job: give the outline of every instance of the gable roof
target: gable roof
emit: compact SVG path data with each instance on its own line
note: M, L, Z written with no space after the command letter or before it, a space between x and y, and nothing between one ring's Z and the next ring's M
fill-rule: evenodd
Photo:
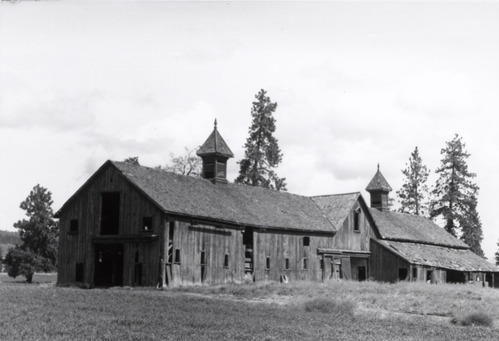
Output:
M377 240L378 243L405 259L412 264L437 267L454 270L465 271L498 271L497 267L491 264L468 249L459 249L448 247L416 243L401 242L385 240Z
M381 211L374 209L370 209L371 214L380 233L383 239L402 241L407 241L426 244L439 245L460 248L470 248L465 243L450 234L427 218L420 216L412 215L404 213Z
M375 191L380 191L389 192L393 190L384 177L381 173L379 169L379 165L376 173L366 188L366 191L370 192Z
M181 175L123 162L107 161L63 206L58 213L103 169L109 166L113 167L121 174L136 188L152 201L159 209L168 214L187 216L196 219L204 219L246 226L289 230L322 232L334 234L336 230L334 226L322 213L311 198L253 186L231 184L215 185L208 180Z
M215 122L215 126L213 131L204 143L197 152L198 156L214 154L218 154L230 158L234 157L232 152L222 137L217 130L216 121Z
M360 196L360 192L353 192L355 193L338 194L332 195L312 196L311 198L319 207L324 213L327 217L337 228L341 228L351 209Z

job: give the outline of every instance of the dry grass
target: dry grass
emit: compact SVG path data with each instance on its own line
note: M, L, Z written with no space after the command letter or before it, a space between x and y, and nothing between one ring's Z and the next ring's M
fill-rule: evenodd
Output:
M493 328L464 327L462 323L452 324L451 319L456 311L476 311L475 307L485 307L492 319L499 319L499 290L468 286L436 286L402 283L393 285L378 283L335 282L330 284L304 283L281 284L277 283L265 283L211 287L195 287L163 291L123 288L85 290L74 288L59 288L49 284L28 285L17 283L0 283L0 340L293 340L497 340L498 330Z

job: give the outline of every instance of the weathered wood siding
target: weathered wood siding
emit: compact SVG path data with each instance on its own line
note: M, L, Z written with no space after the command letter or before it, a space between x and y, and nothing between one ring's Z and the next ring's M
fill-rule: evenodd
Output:
M317 253L317 248L332 248L334 243L334 237L325 235L283 232L279 231L267 231L259 230L254 232L254 275L256 281L265 280L270 280L279 281L284 274L290 281L299 280L304 280L321 281L322 277L321 262L322 256ZM309 246L304 246L304 238L308 237ZM267 268L267 258L269 258L270 266L271 267ZM308 268L304 269L304 259L306 259L307 267ZM286 259L288 259L289 269L286 269Z
M357 201L350 211L342 226L337 227L338 230L335 236L333 247L338 249L362 251L370 251L370 239L375 236L375 232L374 232L363 208L358 201ZM360 210L359 219L359 230L354 232L354 213L356 210Z
M119 230L119 234L97 242L101 244L123 244L123 285L132 285L136 260L136 252L139 261L142 265L142 285L152 286L157 284L159 263L159 239L148 241L123 240L119 238L126 235L137 235L142 234L143 217L152 217L152 230L147 234L159 234L162 218L162 212L137 190L112 167L108 166L95 175L76 195L68 204L60 214L59 256L58 263L58 285L75 285L76 263L83 263L84 274L82 285L93 286L94 282L94 266L95 259L94 248L95 242L94 237L100 237L102 196L102 192L120 192ZM70 222L73 218L78 220L78 232L74 234L69 232Z
M407 273L409 274L411 270L409 263L394 253L388 250L372 239L370 243L371 247L371 258L370 275L374 280L388 282L395 282L399 280L399 269L403 268L407 269Z
M171 263L167 261L166 267L171 266L171 282L167 285L172 286L199 284L221 284L231 282L241 282L244 277L244 253L242 241L242 234L240 229L224 227L218 227L205 223L197 222L193 225L189 220L182 221L177 220L167 226L168 229L174 228L172 248L173 255ZM175 257L178 248L180 257L180 263ZM165 240L165 249L168 250L169 240ZM205 264L201 264L202 253L204 253ZM228 263L224 265L226 254ZM172 232L168 231L165 235L169 236ZM204 278L201 277L204 272Z

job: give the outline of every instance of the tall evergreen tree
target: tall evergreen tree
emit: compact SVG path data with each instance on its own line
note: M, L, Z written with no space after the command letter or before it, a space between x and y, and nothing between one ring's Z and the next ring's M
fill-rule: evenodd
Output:
M498 249L498 250L495 254L495 261L496 265L499 265L499 239L497 243Z
M277 103L273 103L267 95L266 91L262 89L255 96L256 100L252 104L251 114L253 118L252 124L249 129L249 136L245 144L245 157L239 161L240 167L239 175L234 182L253 186L257 186L279 190L286 190L285 178L279 178L274 170L282 160L282 154L277 140L273 135L276 129L275 120L272 114L277 109Z
M460 235L462 240L472 247L477 251L482 237L481 225L476 206L479 187L471 180L477 176L468 170L467 159L470 155L465 149L465 145L460 137L456 134L452 140L446 143L446 147L441 150L443 157L441 161L441 165L435 172L440 175L437 180L435 188L432 192L434 198L431 202L430 215L431 218L442 217L445 222L444 228L450 233L455 236Z
M50 271L55 270L57 262L57 254L58 222L53 218L51 192L37 184L30 193L25 201L21 202L20 206L26 213L28 220L24 219L14 224L15 228L19 229L19 233L22 243L13 248L6 254L4 262L7 267L9 276L16 278L19 275L24 275L29 283L31 284L34 273L38 271Z
M459 223L462 228L462 233L461 238L466 244L470 246L471 250L478 255L482 257L485 257L484 253L481 247L481 243L483 239L483 235L482 226L481 220L477 211L477 199L474 193L468 200L467 206L463 216L460 219Z
M415 147L415 149L411 154L409 160L409 164L406 164L406 169L401 170L405 177L405 181L400 190L396 192L400 205L399 211L403 213L408 213L416 215L427 216L428 214L428 187L426 183L429 174L429 170L423 163L418 151L418 147Z

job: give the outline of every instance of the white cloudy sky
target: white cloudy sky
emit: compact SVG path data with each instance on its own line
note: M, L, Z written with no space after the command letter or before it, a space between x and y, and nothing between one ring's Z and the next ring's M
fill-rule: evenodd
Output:
M2 3L0 10L0 229L11 229L14 222L24 217L18 205L37 183L52 190L55 210L107 159L121 160L129 156L139 156L143 165L155 166L167 162L170 153L182 154L184 146L193 147L201 145L212 130L214 117L218 119L220 131L236 156L229 164L229 180L236 178L250 121L251 102L260 88L266 89L272 100L278 102L276 132L284 157L277 174L287 177L289 192L306 195L362 191L375 173L377 163L394 190L401 188L403 168L415 146L419 147L423 160L432 171L439 167L441 147L457 133L462 136L470 153L469 166L480 188L479 207L485 234L483 247L488 257L492 259L499 238L496 197L499 187L498 134L499 81L499 3L342 3L236 2L196 3L128 2L86 3L82 2Z

